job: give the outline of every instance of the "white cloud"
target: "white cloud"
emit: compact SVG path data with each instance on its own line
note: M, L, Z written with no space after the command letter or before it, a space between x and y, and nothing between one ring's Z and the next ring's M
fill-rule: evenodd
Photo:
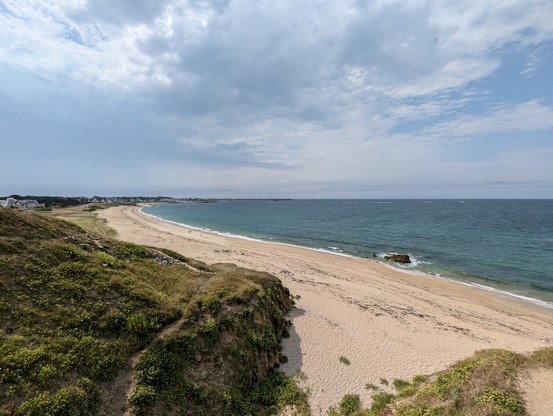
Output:
M0 13L0 55L2 63L27 70L46 78L54 80L65 79L101 86L114 85L124 88L138 84L164 83L168 81L163 69L150 57L139 50L137 43L152 36L152 29L143 24L117 26L113 25L81 24L70 19L66 13L75 5L69 2L48 2L40 5L33 1L5 1L5 7L8 13Z
M48 2L41 5L31 0L7 0L4 7L13 14L1 14L3 42L0 48L4 62L47 74L69 75L81 81L124 86L190 81L201 79L215 83L224 82L225 87L238 89L265 87L263 76L273 67L279 67L281 72L269 72L276 82L283 76L287 86L299 94L311 84L325 89L337 84L340 95L353 87L371 94L405 97L422 96L460 87L493 73L501 63L496 51L511 43L537 44L553 39L552 2L492 2L466 1L454 3L381 1L368 4L361 2L280 2L239 0L215 3L170 1L162 2L142 1L138 3L124 1L107 5L104 0Z
M507 149L503 151L499 151L495 156L484 160L468 161L437 162L433 168L437 171L444 172L440 182L454 184L487 184L495 182L515 183L526 182L538 183L542 182L551 184L551 178L553 178L553 150L515 150ZM550 187L549 192L553 191Z
M553 99L546 90L542 96L497 95L497 86L488 81L508 64L505 56L509 53L529 60L515 71L530 81L549 69L544 56L553 46L553 1L402 1L396 0L328 2L313 0L303 2L258 0L213 1L191 0L121 0L115 3L104 0L68 0L60 1L6 0L0 3L0 73L8 82L0 85L0 92L24 103L35 113L43 112L40 123L66 126L62 119L84 120L66 135L78 135L78 127L98 128L97 147L111 148L113 142L134 144L141 154L156 154L155 170L145 172L152 186L163 183L180 184L208 186L229 186L243 191L270 185L324 188L344 184L357 189L372 185L454 179L438 161L453 152L446 142L464 137L478 137L495 133L546 132L553 127ZM140 161L127 165L140 177ZM104 118L116 128L96 127ZM497 163L490 162L490 169L502 171ZM130 120L140 125L134 131Z
M553 127L553 108L544 104L539 100L536 99L518 104L512 104L504 103L496 105L491 108L483 115L466 115L447 122L438 124L423 131L423 134L444 136L448 137L455 136L465 137L486 135L490 133L516 131L534 131L547 129Z

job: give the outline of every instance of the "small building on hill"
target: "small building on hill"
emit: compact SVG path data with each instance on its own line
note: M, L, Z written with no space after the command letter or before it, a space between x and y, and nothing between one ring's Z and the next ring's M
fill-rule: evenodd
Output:
M2 206L5 208L15 208L18 201L14 198L12 197L8 197L4 202Z
M39 205L38 201L36 200L20 200L16 202L16 207L20 208L21 209L33 209L38 207Z
M34 209L38 207L44 207L44 204L39 204L38 200L18 200L12 197L10 197L5 200L0 200L0 207L8 208L30 209Z

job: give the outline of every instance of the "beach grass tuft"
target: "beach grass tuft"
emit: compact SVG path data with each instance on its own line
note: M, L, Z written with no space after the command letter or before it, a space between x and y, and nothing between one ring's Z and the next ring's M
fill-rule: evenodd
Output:
M344 356L340 356L339 359L340 362L346 365L350 365L351 364L350 360L346 357Z

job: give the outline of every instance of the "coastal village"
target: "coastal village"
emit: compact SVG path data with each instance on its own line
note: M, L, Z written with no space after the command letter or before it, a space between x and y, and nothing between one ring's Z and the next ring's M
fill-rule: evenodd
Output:
M10 208L26 210L33 209L50 209L89 204L95 203L108 204L131 203L172 203L189 201L196 202L201 202L205 200L198 198L175 198L162 196L152 197L104 197L96 196L90 197L82 196L76 197L26 196L12 195L8 197L0 197L0 208Z
M41 207L45 207L45 205L40 203L36 200L18 200L12 197L11 197L4 200L0 200L0 207L7 208L31 209L33 209Z

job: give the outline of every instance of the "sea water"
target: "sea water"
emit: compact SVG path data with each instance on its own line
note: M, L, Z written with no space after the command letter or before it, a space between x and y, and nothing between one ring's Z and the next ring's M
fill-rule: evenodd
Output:
M301 246L342 255L381 259L388 253L409 253L413 262L408 265L392 265L408 272L425 274L440 278L456 280L500 293L525 297L545 306L553 307L553 273L551 267L553 256L553 200L221 200L213 203L197 203L189 202L157 205L143 209L144 213L169 221L213 232L241 237Z

